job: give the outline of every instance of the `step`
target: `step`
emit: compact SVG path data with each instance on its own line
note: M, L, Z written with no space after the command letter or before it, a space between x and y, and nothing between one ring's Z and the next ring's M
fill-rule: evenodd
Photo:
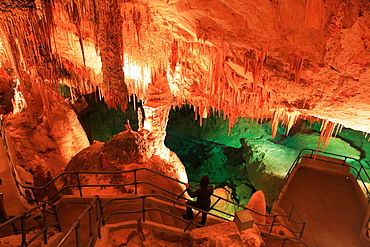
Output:
M158 203L158 208L165 212L160 212L162 219L163 223L167 225L176 227L175 221L178 219L176 219L170 215L169 214L172 214L168 206L167 205L159 204ZM167 212L168 214L166 214Z
M147 220L161 224L163 224L163 220L161 216L160 211L156 210L151 210L146 212L146 220Z
M168 208L170 213L180 218L181 219L183 219L183 215L187 214L185 210L182 210L177 207L170 207ZM187 225L187 223L183 221L176 219L175 220L175 226L181 229L185 229L185 228Z
M7 226L1 228L0 231L0 238L7 237L5 236L13 235L15 234L12 224L10 224L6 225Z

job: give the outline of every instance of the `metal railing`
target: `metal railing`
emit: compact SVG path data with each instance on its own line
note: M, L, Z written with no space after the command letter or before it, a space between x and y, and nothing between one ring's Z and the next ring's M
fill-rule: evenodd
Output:
M146 184L159 189L175 197L175 198L179 196L175 193L152 183L144 181L138 181L138 173L141 171L151 172L152 173L181 184L186 184L182 182L147 168L139 168L127 171L113 171L91 172L81 172L71 171L60 174L43 187L33 187L19 183L24 189L28 189L32 191L35 196L37 190L45 190L49 184L65 176L73 176L77 184L71 185L66 185L59 190L55 195L49 198L49 201L66 189L77 188L81 198L83 195L83 188L100 187L117 187L133 185L134 187L134 191L137 195L137 186L140 184ZM270 233L273 232L274 227L283 227L285 228L294 235L302 236L305 222L300 222L284 214L276 214L272 215L268 214L265 215L238 204L232 201L227 200L217 195L212 195L217 198L215 202L224 201L242 209L248 210L258 215L266 217L268 224L255 223ZM127 173L133 173L133 181L121 184L83 184L81 181L80 176L85 175L110 175L125 174ZM212 209L225 215L228 217L218 217L227 220L235 216L219 210L212 206ZM283 224L284 221L288 221L296 225L295 230ZM21 193L26 199L35 201L39 203L44 201L37 200L37 198L28 198L23 194ZM198 213L196 216L203 212L213 215L211 213L198 209ZM188 200L187 198L180 196L181 199ZM190 221L188 227L195 222Z
M276 235L268 234L261 232L261 235L265 237L273 239L276 241L281 242L281 247L284 247L286 243L289 246L299 246L296 244L298 244L305 247L310 247L309 245L304 242L300 239L295 237L283 237ZM276 243L275 244L276 246Z
M193 207L182 202L180 202L175 199L158 194L148 194L134 197L129 197L113 198L102 204L98 196L95 196L93 200L80 216L77 218L64 236L56 246L62 246L66 243L67 239L71 237L73 231L76 232L75 246L81 246L81 239L79 231L79 225L81 220L86 213L91 211L93 205L96 205L96 211L95 226L94 224L92 215L90 212L89 215L90 237L87 246L91 246L96 241L97 237L101 238L100 227L107 224L108 219L116 215L141 213L142 215L140 219L145 223L147 219L146 213L152 211L158 211L187 224L186 225L184 232L192 225L199 226L204 226L193 221L202 211L225 222L231 220L211 212L207 212ZM147 202L149 198L156 198L163 202L166 202L173 205L178 204L182 206L188 206L198 211L198 214L190 221L157 207L147 207ZM269 224L262 224L255 222L260 228L262 234L266 237L278 239L282 241L284 246L285 243L294 242L299 242L305 246L309 246L299 238L287 236L279 236L271 234L271 231L264 231L265 228L271 229L275 226L282 226L282 224L274 224L273 221ZM137 210L127 210L115 211L108 214L105 213L105 209L112 203L117 202L118 201L139 201L141 204ZM286 216L284 215L264 215L250 209L244 207L245 209L262 216L275 218L279 216ZM231 215L219 210L218 211L231 216ZM239 204L234 204L241 207Z
M363 186L366 191L366 198L370 204L370 191L368 187L364 181L370 181L370 177L362 163L357 159L346 156L331 153L327 152L320 152L320 155L324 155L327 157L331 157L335 158L341 162L337 162L334 160L329 160L321 159L317 154L316 150L310 149L302 149L293 163L288 172L280 187L279 191L281 192L288 181L292 172L294 168L304 157L321 161L323 161L341 166L349 167L351 172L359 183L361 182ZM353 162L358 165L360 169L352 165L349 165L348 162ZM364 180L362 173L365 177ZM309 156L304 155L308 154ZM278 196L277 198L279 198L279 194Z
M4 228L11 225L13 229L15 234L21 233L21 246L27 246L35 240L43 233L43 243L47 244L48 240L47 235L48 237L48 229L52 226L56 228L60 233L62 230L60 224L59 218L56 210L55 205L49 202L44 202L24 212L17 216L13 217L4 223L0 224L0 229ZM31 227L27 227L27 220L31 218L33 213L39 210L41 211L41 215L36 216L31 219L32 225ZM35 230L33 235L27 242L27 232L32 231L30 230ZM48 222L48 215L54 216L55 222L53 223ZM42 220L41 224L37 222L35 218L41 219ZM16 228L17 222L20 222L20 228ZM36 229L39 231L35 233ZM52 211L48 210L52 208Z
M103 217L103 225L105 225L108 219L113 216L119 214L126 214L141 213L143 222L147 221L146 220L146 215L145 213L149 211L159 211L178 220L182 221L191 225L192 224L198 226L203 226L199 224L194 222L190 222L187 220L177 216L159 208L151 208L153 207L148 208L147 205L147 199L150 198L155 198L161 200L159 201L181 204L179 205L186 206L186 204L178 201L172 198L164 196L165 195L155 194L146 194L148 195L144 195L135 197L130 197L114 198L109 200L103 204L102 209L103 214L104 216L104 209L110 204L117 201L134 201L136 200L141 202L141 207L137 209L139 210L129 211L117 211L109 214ZM208 213L211 215L225 221L228 221L228 219L211 213ZM186 228L185 227L184 232L188 229ZM194 209L199 210L193 207L191 207Z
M168 179L181 184L185 184L182 182L164 175L158 172L151 170L147 168L138 168L132 170L126 171L108 172L65 172L54 179L60 178L63 174L76 176L75 181L78 183L75 185L68 185L62 188L57 192L59 193L66 189L73 188L77 188L81 197L83 196L83 188L100 187L111 187L134 186L134 191L137 195L137 186L140 184L146 184L154 187L175 197L179 196L175 193L165 189L155 184L145 181L138 181L138 175L139 171L144 171L156 174L166 179ZM259 226L270 227L270 232L272 232L274 226L280 226L284 227L295 235L297 234L301 235L304 228L304 222L299 222L288 216L283 214L268 215L264 215L238 204L232 201L227 200L217 195L212 195L216 198L216 202L223 201L232 204L240 208L248 210L252 212L261 216L265 216L268 220L268 222L272 222L272 224L266 224ZM100 175L104 174L107 175L126 174L129 173L133 173L133 181L127 183L117 184L82 184L83 179L79 179L81 175ZM299 231L296 231L282 224L278 221L275 220L279 217L284 218L294 224L296 224ZM25 188L29 188L34 192L39 189L43 189L47 187L46 185L42 187L35 187L25 186ZM212 206L212 210L214 210L224 214L230 218L234 217L234 216L219 210ZM181 199L187 200L189 199L181 196ZM201 212L207 212L205 211L199 210L198 214ZM297 225L303 225L300 227Z
M86 246L93 247L98 237L100 240L101 236L102 216L101 214L102 210L102 205L101 200L97 194L85 209L73 223L66 233L63 236L61 240L57 243L57 247L63 246L72 235L73 232L75 232L75 246L79 247L82 245L81 240L81 232L80 228L82 219L88 214L89 230L89 235L88 242ZM94 207L95 205L95 218L93 213Z
M370 190L367 185L365 181L370 181L370 177L367 172L360 160L350 157L331 153L327 152L320 152L320 154L318 157L316 150L310 149L302 149L298 155L294 162L290 168L280 187L276 202L283 201L280 199L282 192L286 196L285 191L284 193L284 188L288 182L291 174L296 165L301 162L302 158L306 158L313 159L326 162L340 166L348 167L350 172L355 178L358 184L360 185L362 184L365 190L364 195L367 199L367 203L370 204ZM364 227L366 230L366 232L370 232L370 217ZM320 158L320 155L327 157L332 158L336 158L329 160ZM349 162L356 164L359 168L359 169L355 166L348 164ZM366 235L368 238L370 236Z
M102 171L96 172L90 171L69 171L61 173L43 186L39 187L36 187L25 184L20 181L16 173L15 167L8 149L8 144L6 138L5 131L1 122L0 124L1 132L9 161L12 168L12 172L20 195L28 201L33 201L37 203L43 203L54 200L58 196L64 191L69 190L73 188L77 188L81 198L83 195L83 188L100 187L114 187L133 186L135 194L139 193L137 188L139 184L148 184L180 199L188 200L188 198L182 197L182 193L179 198L179 196L171 191L166 190L155 184L144 181L138 181L137 174L140 171L147 171L180 184L185 185L185 183L164 175L158 172L145 168L139 168L126 171ZM260 216L266 217L268 224L263 224L255 223L271 234L273 231L274 227L284 227L292 234L302 236L305 222L295 220L290 216L283 214L265 215L238 204L232 201L227 200L217 195L212 195L217 198L217 199L215 204L222 200L232 204L235 206L245 210L248 210ZM83 184L82 182L81 176L92 175L122 175L127 173L133 173L133 181L127 183L117 184ZM46 200L41 200L37 198L37 190L45 191L50 186L58 181L65 184L57 192ZM185 230L192 224L196 224L192 221L201 213L206 213L212 215L212 213L197 208L198 212L195 218L191 221ZM213 204L212 209L229 217L224 220L228 220L235 216L216 209ZM295 228L300 230L294 230L284 224L285 220L297 225ZM28 197L25 191L29 190L32 192L32 197ZM68 179L68 178L77 184L71 184L65 183ZM215 215L215 217L224 218L217 216ZM279 218L283 219L282 222ZM76 224L76 229L78 228Z

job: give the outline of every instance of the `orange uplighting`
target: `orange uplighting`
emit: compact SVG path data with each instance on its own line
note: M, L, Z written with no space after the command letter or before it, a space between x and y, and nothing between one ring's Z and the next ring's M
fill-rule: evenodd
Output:
M23 109L27 107L27 105L22 93L19 89L20 82L19 79L16 79L16 86L14 89L14 97L12 101L13 105L13 111L14 115L16 113L22 112Z

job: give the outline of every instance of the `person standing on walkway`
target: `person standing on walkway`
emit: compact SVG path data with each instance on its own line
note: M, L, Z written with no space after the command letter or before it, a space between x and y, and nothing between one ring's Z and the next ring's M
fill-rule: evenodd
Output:
M201 188L198 189L194 192L190 190L190 188L189 184L185 184L187 189L186 190L189 196L193 198L193 197L197 197L197 201L187 201L186 204L203 210L208 212L210 209L211 200L210 198L213 193L213 186L209 186L209 179L207 175L201 177L200 184ZM191 207L187 207L186 210L186 214L185 218L190 219L194 218L193 213L193 212ZM202 213L202 219L200 223L200 224L205 225L207 216L207 213Z

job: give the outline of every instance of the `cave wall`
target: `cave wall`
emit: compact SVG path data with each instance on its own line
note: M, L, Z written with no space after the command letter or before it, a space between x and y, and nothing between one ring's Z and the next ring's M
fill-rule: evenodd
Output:
M134 94L141 100L146 100L148 84L155 80L154 76L159 70L166 73L173 104L180 106L184 103L194 105L198 119L207 118L213 111L220 111L229 119L231 128L238 117L270 118L274 127L282 119L290 129L298 118L318 118L342 126L369 132L368 71L369 14L370 8L367 0L295 1L290 0L236 1L227 0L205 1L145 1L55 0L51 1L9 1L0 5L1 66L14 80L19 79L20 87L26 102L30 104L35 94L27 84L55 88L60 84L70 86L72 99L95 91L100 98L104 98L108 106L126 108L129 94ZM324 139L328 139L334 128L329 124Z
M370 86L367 82L369 77L370 4L365 0L339 0L317 1L269 0L161 1L54 0L50 1L7 1L0 4L0 87L4 95L2 105L5 113L23 114L22 118L28 119L22 124L33 131L42 125L42 137L51 147L42 147L36 153L46 154L52 149L67 160L86 144L86 138L71 110L59 112L53 101L64 103L65 99L54 96L61 86L69 88L71 104L75 104L81 96L93 93L100 102L103 98L108 108L127 110L129 95L135 95L137 101L148 103L153 95L156 99L156 108L161 109L157 115L154 110L152 122L162 127L156 148L166 150L163 145L164 131L169 108L185 104L192 105L194 110L193 121L201 125L214 127L212 131L191 128L197 138L215 141L215 135L229 146L239 148L240 139L247 133L252 139L248 145L261 148L255 153L267 153L283 144L287 145L286 153L294 153L298 147L310 145L315 140L322 148L337 143L329 138L343 126L370 133L369 100ZM348 153L366 159L366 140L357 140L349 131L345 131L339 141L341 147L343 139L348 143L349 149L361 149L359 153L355 150ZM289 135L300 120L321 121L323 128L314 133L297 133ZM214 120L215 113L220 114L225 121ZM257 141L262 138L269 141L267 147ZM8 117L16 127L19 123L14 118ZM80 144L75 138L84 136ZM97 119L110 117L111 113ZM252 118L251 124L244 118ZM301 141L302 137L307 141L303 145ZM224 129L230 136L223 134Z

